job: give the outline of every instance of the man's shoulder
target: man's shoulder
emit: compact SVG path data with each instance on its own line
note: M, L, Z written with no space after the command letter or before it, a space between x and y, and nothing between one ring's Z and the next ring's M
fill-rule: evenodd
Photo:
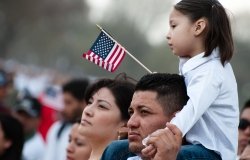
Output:
M113 141L105 150L102 156L101 160L127 160L127 158L134 156L136 155L134 154L133 153L129 151L129 144L128 140L119 140L117 141Z

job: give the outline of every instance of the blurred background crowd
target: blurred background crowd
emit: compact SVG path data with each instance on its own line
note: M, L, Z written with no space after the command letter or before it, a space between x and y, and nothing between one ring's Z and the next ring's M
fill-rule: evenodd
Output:
M59 71L63 74L77 76L85 76L112 77L112 74L96 67L94 64L82 59L82 53L87 51L100 32L94 24L98 24L108 31L111 35L146 66L152 71L163 72L177 73L178 59L172 54L167 45L166 36L168 29L168 18L170 10L175 0L167 1L155 0L157 1L143 0L134 1L130 0L125 2L121 0L76 0L72 1L68 0L47 0L39 1L25 0L18 2L11 0L1 0L0 5L0 58L5 61L13 62L17 62L35 70L40 69L50 71ZM249 88L250 90L250 75L248 73L249 68L248 64L250 48L249 43L250 39L249 22L249 18L250 14L249 9L250 5L247 0L241 0L236 3L232 0L220 0L223 5L227 8L232 22L235 45L235 55L233 56L232 63L238 83L240 104L250 97ZM132 77L137 79L147 72L135 62L127 55L117 72L125 72Z

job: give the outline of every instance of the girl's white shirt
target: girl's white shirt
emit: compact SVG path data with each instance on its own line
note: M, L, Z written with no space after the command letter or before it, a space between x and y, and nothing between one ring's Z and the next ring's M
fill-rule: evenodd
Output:
M185 76L185 81L187 88L187 92L189 99L187 103L179 113L172 119L171 123L176 125L186 137L187 141L193 144L201 144L207 148L215 151L220 154L223 160L235 160L236 158L238 142L238 133L239 113L238 96L236 80L230 63L226 63L223 67L220 60L218 48L215 48L210 56L204 58L204 53L201 53L189 59L180 58L179 70L181 75Z
M135 157L130 157L126 160L142 160L141 157L137 156L133 156Z

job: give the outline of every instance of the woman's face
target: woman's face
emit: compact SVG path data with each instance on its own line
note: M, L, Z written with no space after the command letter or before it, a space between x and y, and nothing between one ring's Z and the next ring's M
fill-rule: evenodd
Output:
M116 103L115 104L115 99L113 95L109 89L107 88L101 88L90 98L83 112L80 127L80 133L84 135L89 138L91 142L93 140L98 141L99 139L100 143L102 140L109 141L116 139L117 139L118 132L121 127L125 124L122 120L121 117L121 113Z
M5 151L7 149L11 146L11 144L10 140L8 140L5 138L1 123L0 121L0 155L2 155Z
M87 160L89 157L91 152L91 148L89 144L87 141L86 137L85 137L79 133L79 124L74 124L71 130L69 137L69 143L67 147L67 160Z

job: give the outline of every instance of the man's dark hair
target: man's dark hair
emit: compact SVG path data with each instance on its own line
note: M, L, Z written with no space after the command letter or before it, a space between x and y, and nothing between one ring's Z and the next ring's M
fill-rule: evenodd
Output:
M79 101L83 101L84 100L84 96L87 86L88 88L89 82L87 79L74 79L76 80L72 80L65 84L64 84L62 88L64 94L65 92L69 93L75 98Z
M139 81L136 86L135 91L152 91L157 93L157 99L160 104L164 107L163 109L166 115L171 115L175 112L181 110L186 103L189 98L187 95L186 86L185 87L184 77L177 74L157 73L153 73L155 74L149 74L142 77Z

